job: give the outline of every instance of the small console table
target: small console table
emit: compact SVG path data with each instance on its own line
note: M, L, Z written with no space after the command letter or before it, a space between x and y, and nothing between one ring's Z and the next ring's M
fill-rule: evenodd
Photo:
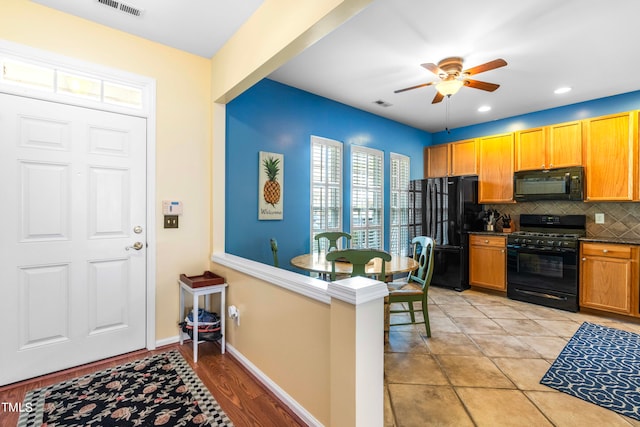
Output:
M179 281L180 287L180 316L185 315L185 293L190 293L193 298L193 347L194 363L198 362L198 318L199 296L207 296L216 293L220 293L220 324L222 336L219 341L221 346L221 353L225 354L225 292L227 285L226 283L200 287L192 287L182 281ZM180 339L180 344L183 344L184 338L182 329L181 328L179 333ZM210 303L208 298L205 298L205 309L209 310Z

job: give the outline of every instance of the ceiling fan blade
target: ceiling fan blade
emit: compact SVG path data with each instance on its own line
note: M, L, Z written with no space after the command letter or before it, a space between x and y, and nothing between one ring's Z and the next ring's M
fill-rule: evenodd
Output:
M432 85L436 82L430 82L426 83L410 87L398 90L395 90L394 93L398 93L406 91L423 87L431 85Z
M443 96L440 92L436 92L436 94L433 100L432 99L432 104L435 104L441 102L444 98L444 94Z
M492 83L484 82L476 80L466 79L465 78L464 83L465 86L473 88L487 91L492 92L499 88L501 86L500 85Z
M436 75L445 74L446 76L446 73L442 70L435 64L431 63L425 63L421 64L421 66Z
M492 61L473 67L463 71L463 74L472 75L484 72L505 66L508 64L504 59L497 59Z

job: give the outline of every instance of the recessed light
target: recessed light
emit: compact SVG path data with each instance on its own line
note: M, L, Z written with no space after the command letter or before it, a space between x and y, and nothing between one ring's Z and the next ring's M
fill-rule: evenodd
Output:
M554 92L556 94L562 94L570 92L573 89L570 87L559 87L561 88L557 88Z
M484 106L482 106L478 108L478 111L481 112L487 112L491 110L491 107L486 105Z

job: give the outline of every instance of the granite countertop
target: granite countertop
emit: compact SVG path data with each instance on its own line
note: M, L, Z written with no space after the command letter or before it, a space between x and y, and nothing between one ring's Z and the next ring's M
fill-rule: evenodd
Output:
M636 238L615 237L611 236L588 236L579 238L579 240L585 242L604 243L619 244L636 245L640 246L640 239ZM511 234L498 231L471 231L467 234L487 235L504 236Z
M608 237L586 236L588 237L583 237L578 240L585 242L606 243L620 244L635 245L640 245L640 239L629 238L619 237Z
M468 234L488 235L505 236L506 236L512 233L508 233L497 231L469 231Z

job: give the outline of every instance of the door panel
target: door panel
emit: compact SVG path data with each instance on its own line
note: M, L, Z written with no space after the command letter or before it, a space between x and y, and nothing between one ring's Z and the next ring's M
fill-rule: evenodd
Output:
M145 119L0 93L0 181L9 184L0 186L0 198L3 202L2 218L7 232L0 241L0 320L6 326L0 333L0 360L12 369L0 370L0 385L143 348L146 343L146 125ZM129 249L137 240L143 243L142 250ZM133 228L141 225L144 233L134 234Z

